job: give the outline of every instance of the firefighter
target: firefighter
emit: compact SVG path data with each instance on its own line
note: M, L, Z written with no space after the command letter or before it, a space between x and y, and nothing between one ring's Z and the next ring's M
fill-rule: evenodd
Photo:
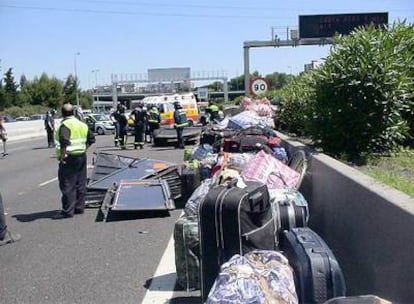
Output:
M119 143L119 139L120 127L119 123L121 114L121 110L122 106L121 104L118 104L116 110L110 114L110 118L113 123L115 127L115 134L114 141L115 147L117 147Z
M174 128L176 129L177 137L177 148L184 149L185 149L184 140L183 135L184 129L188 124L188 122L186 112L181 106L179 102L175 100L174 105L174 110L175 108L174 115Z
M125 106L121 105L120 109L119 110L119 114L120 114L118 118L119 120L119 142L120 148L124 150L125 149L127 148L127 144L128 126L128 120L125 114Z
M141 149L143 149L144 143L144 133L146 129L147 125L147 119L148 121L147 113L142 103L139 103L136 108L132 111L131 116L134 116L134 128L135 136L134 145L134 149L138 149L138 145Z
M150 137L151 142L154 143L154 130L158 129L160 128L161 118L160 114L157 107L155 105L151 105L150 108L148 115L148 125L149 129Z

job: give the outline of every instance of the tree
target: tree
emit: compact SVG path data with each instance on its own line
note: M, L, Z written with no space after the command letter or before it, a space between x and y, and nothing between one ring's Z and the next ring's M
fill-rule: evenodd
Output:
M236 91L241 90L245 90L244 79L244 74L240 75L240 76L230 79L230 83L229 81L228 86L229 90ZM257 77L261 77L260 73L258 71L254 71L254 72L250 74L250 79Z
M222 82L219 81L215 81L215 82L209 85L208 84L208 89L212 91L221 91L223 90L223 86Z
M47 107L57 108L64 101L63 94L63 82L54 77L50 79L47 74L43 73L39 79L35 78L31 85L32 86L27 86L27 92L31 99L31 104L36 105L41 105Z
M63 92L64 102L66 103L70 103L74 104L76 101L76 97L77 81L73 75L71 73L67 78L63 87Z
M265 76L269 83L269 90L276 90L280 89L284 86L288 84L293 78L295 76L282 73L275 72L271 74L269 74Z
M4 105L5 107L9 106L16 105L17 95L17 90L18 86L15 82L12 68L9 68L7 72L3 75L5 75L4 79L5 83L4 88L4 100L5 98Z

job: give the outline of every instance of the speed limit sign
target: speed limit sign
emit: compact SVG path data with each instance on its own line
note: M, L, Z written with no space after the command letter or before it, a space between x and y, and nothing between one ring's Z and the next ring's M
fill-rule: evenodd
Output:
M267 79L262 77L257 77L259 78L253 78L251 81L250 89L252 94L255 95L259 95L263 94L267 91L269 86L268 83Z

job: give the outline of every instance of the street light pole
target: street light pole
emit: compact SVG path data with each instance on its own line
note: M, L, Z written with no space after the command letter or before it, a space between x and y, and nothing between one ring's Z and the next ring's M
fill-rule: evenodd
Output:
M76 98L76 105L79 106L79 99L78 86L77 69L77 60L76 60L78 55L80 55L80 52L76 52L74 55L74 64L75 78L75 82Z
M97 86L97 77L98 79L97 74L99 71L99 69L94 69L96 70L92 70L92 73L95 73L95 89Z

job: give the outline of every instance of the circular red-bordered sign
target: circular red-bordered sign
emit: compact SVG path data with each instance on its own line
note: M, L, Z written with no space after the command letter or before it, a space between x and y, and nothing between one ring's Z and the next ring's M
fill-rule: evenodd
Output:
M258 95L264 94L268 89L269 88L269 84L267 79L263 77L256 77L258 78L253 78L250 83L250 90L252 94L257 96Z

